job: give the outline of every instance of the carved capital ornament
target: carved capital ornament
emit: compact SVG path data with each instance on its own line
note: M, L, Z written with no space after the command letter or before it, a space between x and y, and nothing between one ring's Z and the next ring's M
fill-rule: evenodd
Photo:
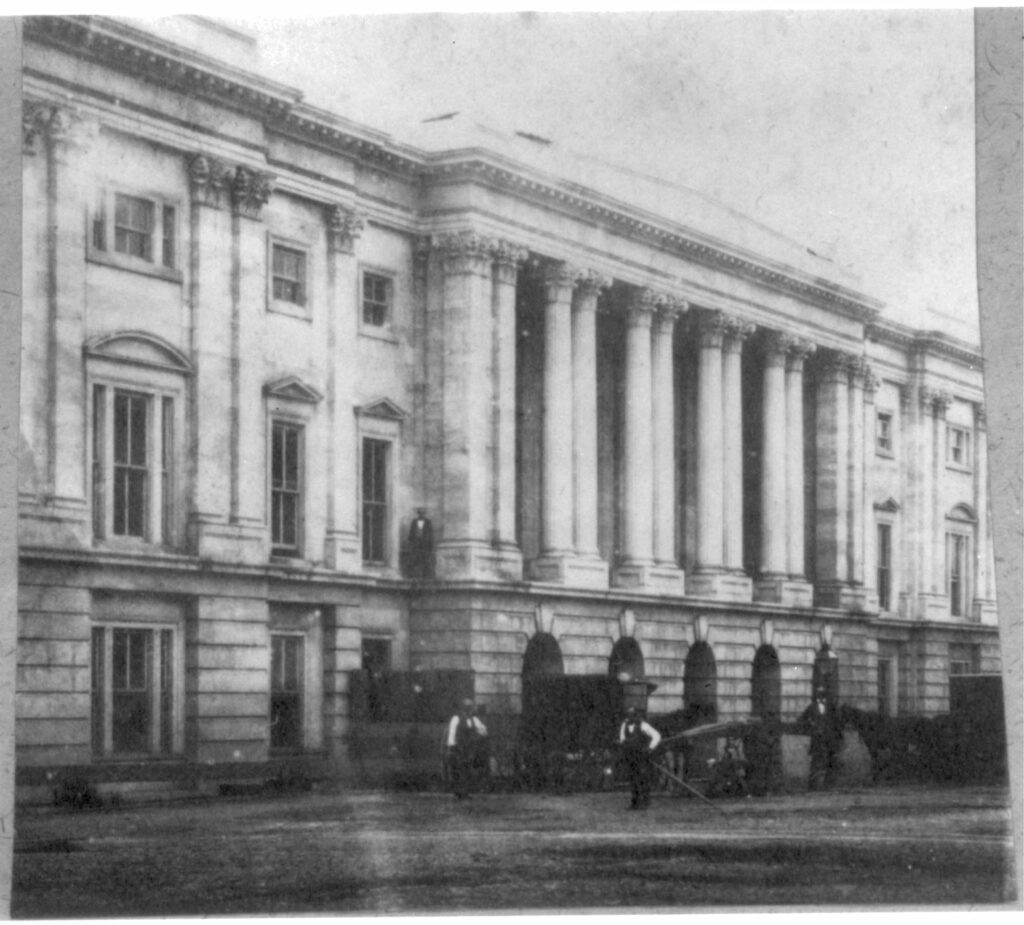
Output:
M365 217L360 213L342 204L332 204L326 208L326 220L328 243L329 250L335 253L352 254L354 250L355 241L361 234L365 226Z

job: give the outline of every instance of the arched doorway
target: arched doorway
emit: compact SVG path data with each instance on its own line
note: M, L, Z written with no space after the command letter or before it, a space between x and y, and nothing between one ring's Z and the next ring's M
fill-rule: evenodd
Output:
M761 645L755 654L752 672L751 701L751 716L763 719L770 717L777 718L781 711L781 668L776 650L771 645Z
M561 773L561 760L564 756L568 733L562 701L563 687L555 680L564 676L564 663L560 647L553 635L541 632L530 638L523 656L522 679L522 708L518 736L519 768L524 784L532 789L543 788L556 783Z
M697 642L689 650L684 665L684 712L687 728L717 721L717 667L712 648L705 642Z
M620 637L613 647L609 660L608 672L610 677L617 678L621 680L640 680L645 678L645 668L643 655L639 645L634 637Z

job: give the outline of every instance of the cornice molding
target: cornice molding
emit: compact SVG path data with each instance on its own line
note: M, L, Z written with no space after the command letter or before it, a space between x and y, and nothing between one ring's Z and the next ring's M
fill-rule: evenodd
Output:
M951 337L939 331L914 329L892 322L877 321L869 324L865 332L868 339L881 343L889 344L909 353L924 353L948 357L975 367L979 369L983 369L983 358L979 347Z

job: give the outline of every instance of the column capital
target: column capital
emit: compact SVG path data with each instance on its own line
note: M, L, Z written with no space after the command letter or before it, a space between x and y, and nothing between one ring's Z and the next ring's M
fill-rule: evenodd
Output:
M805 338L793 337L787 353L787 369L796 372L802 371L805 360L817 351L817 345L812 341Z
M798 339L792 335L784 332L772 330L765 335L764 340L766 359L774 365L785 365L787 356L795 345Z
M665 303L666 296L649 287L644 287L635 290L631 293L627 306L626 322L628 327L650 327L656 312L658 312Z
M526 248L504 239L490 239L491 256L498 267L507 266L518 271L518 266L527 260L529 252Z
M446 273L466 273L473 272L483 275L489 274L493 239L472 230L442 233L431 237L431 244L442 256Z
M365 226L366 219L363 214L345 205L339 203L326 206L325 211L325 219L327 231L328 248L332 253L353 254L355 242L361 234Z
M88 147L98 132L98 124L94 119L86 118L73 108L25 99L22 110L22 130L23 152L34 153L37 139L43 136L53 147L80 148Z
M821 354L820 376L823 380L845 384L848 384L851 361L855 358L846 352L830 349Z
M655 317L656 330L663 334L671 334L677 319L683 315L689 308L689 304L684 300L676 296L666 295L662 304L657 306Z
M187 167L189 178L192 203L220 208L228 202L232 181L232 168L225 162L215 157L201 153L189 155Z
M718 310L701 309L693 315L701 347L713 347L722 348L726 334L729 330L731 319L722 312Z
M953 396L949 391L923 386L919 389L919 399L922 409L933 414L938 418L944 418L946 412L953 400Z
M583 296L598 295L611 286L612 279L608 276L592 269L587 268L579 271L576 281L576 289Z
M547 261L542 268L542 277L547 305L571 302L572 292L581 271L576 267L563 261Z
M273 176L266 172L239 165L235 170L231 185L231 197L233 210L237 214L259 220L262 208L269 199L273 188Z
M875 373L872 367L865 360L864 364L863 383L865 393L869 400L873 400L874 395L881 383L880 379Z

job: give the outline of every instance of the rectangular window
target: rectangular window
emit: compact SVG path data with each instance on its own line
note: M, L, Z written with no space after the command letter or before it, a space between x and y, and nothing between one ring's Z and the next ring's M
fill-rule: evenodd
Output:
M272 290L274 299L298 305L306 305L306 255L303 251L274 243L272 247Z
M169 754L173 749L173 634L172 630L132 627L94 627L92 633L92 720L92 746L95 753L101 755Z
M947 430L947 460L949 464L961 467L967 467L971 466L970 453L970 433L964 428L950 426Z
M155 203L150 200L122 194L115 194L114 227L114 250L119 253L153 262L153 242L155 223Z
M364 561L382 563L386 562L386 531L388 520L388 442L364 437L362 457L362 525L363 530L362 545Z
M947 534L947 587L950 605L950 615L955 616L964 616L966 607L967 551L968 538L960 534Z
M302 426L275 420L272 424L271 459L271 533L272 551L273 555L296 556L300 554L301 509L302 435Z
M884 716L892 716L893 687L892 659L879 657L877 665L877 683L878 711Z
M370 326L383 327L390 323L391 315L392 287L392 281L389 277L368 271L364 271L362 279L362 289L363 323Z
M149 399L146 395L117 391L113 395L113 534L118 536L146 537L149 473L147 418Z
M270 715L270 748L283 750L300 750L303 746L303 637L295 635L271 635L271 692Z
M880 610L888 612L891 608L891 524L877 524L877 590Z
M878 412L876 420L876 451L882 455L892 455L893 451L892 420L892 414L887 412Z

